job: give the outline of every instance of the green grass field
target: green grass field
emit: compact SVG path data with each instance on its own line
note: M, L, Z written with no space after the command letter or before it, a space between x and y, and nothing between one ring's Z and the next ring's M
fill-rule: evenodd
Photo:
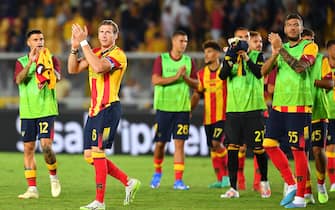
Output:
M176 191L172 189L174 176L173 171L172 159L170 156L166 158L163 166L163 176L161 186L159 189L154 190L149 187L150 180L153 171L152 156L132 156L116 155L109 157L131 177L135 177L141 180L142 184L134 202L129 206L123 207L124 191L124 187L117 181L111 177L108 177L107 189L105 199L107 210L125 209L148 210L212 210L216 209L233 210L268 210L285 209L278 204L282 196L283 184L278 172L269 161L269 179L271 183L272 193L272 197L268 199L261 199L258 193L251 191L253 175L252 168L252 160L247 160L246 165L247 191L240 191L240 199L225 200L220 198L220 194L227 189L208 189L208 184L216 180L211 165L209 158L201 157L187 157L184 178L185 182L192 188L188 191ZM48 173L41 154L37 154L37 182L40 195L40 199L24 200L17 199L17 195L24 192L27 186L24 178L23 165L23 155L20 153L7 153L1 152L0 155L0 210L48 210L79 209L80 206L85 205L93 200L95 195L94 172L93 167L85 163L81 155L69 155L59 154L57 155L59 166L58 174L62 184L62 194L57 198L51 198L49 179ZM325 205L317 204L308 206L307 209L330 210L335 208L335 192L330 197L329 203ZM313 184L314 196L316 197L315 181L315 176L313 176ZM312 168L314 168L313 161Z

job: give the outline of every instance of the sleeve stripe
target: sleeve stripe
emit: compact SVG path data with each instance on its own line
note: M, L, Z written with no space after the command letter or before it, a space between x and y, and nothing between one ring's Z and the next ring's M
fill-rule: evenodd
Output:
M111 63L111 69L117 69L121 67L121 64L115 59L109 56L106 56L108 57L104 57Z
M311 55L303 55L300 60L301 60L308 62L310 65L314 64L315 60L315 56Z

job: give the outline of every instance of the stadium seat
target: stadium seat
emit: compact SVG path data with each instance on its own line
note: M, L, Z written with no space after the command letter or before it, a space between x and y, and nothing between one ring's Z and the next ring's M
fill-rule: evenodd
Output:
M46 37L46 39L53 38L57 36L57 21L56 17L50 17L52 18L47 18L46 21L47 28L44 32L44 33Z
M29 20L28 28L29 28L28 30L36 29L41 30L44 34L44 31L48 28L46 20L44 17L36 17L38 18L33 18Z
M6 35L10 26L10 22L8 18L5 18L0 21L0 34L4 35ZM7 37L5 36L4 37L0 39L0 49L2 49L6 47L7 45Z

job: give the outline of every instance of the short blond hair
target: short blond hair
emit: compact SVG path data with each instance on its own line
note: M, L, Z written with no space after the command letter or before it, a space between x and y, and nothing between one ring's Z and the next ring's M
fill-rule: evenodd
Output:
M99 29L102 25L112 25L114 29L114 31L113 29L114 34L118 34L119 33L119 29L118 25L112 20L108 19L107 20L103 20L99 25Z

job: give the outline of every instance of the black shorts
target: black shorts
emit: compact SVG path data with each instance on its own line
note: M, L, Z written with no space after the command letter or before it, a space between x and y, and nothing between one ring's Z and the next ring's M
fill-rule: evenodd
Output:
M101 149L110 149L112 146L117 129L121 116L121 106L120 102L113 102L110 106L99 112L98 115L92 117L88 117L84 130L84 150L89 149L93 146L99 147Z
M54 128L55 116L47 116L49 117L45 117L33 119L21 119L21 138L23 142L37 141L35 139L48 138L52 140L53 140L54 134Z
M326 144L327 145L335 144L335 119L330 119L328 125L328 134Z
M241 145L245 144L249 146L254 149L254 148L258 148L262 147L263 142L264 130L264 118L263 111L259 110L254 111L244 112L234 112L226 113L225 132L228 139L225 144L229 143L230 144Z
M221 142L223 143L224 139L224 128L225 122L223 121L219 121L212 124L209 124L204 126L206 134L207 144L207 146L211 148L212 146L212 141L216 141Z
M275 139L280 142L285 141L284 144L288 144L291 147L306 149L309 144L309 133L311 129L311 113L294 113L280 112L272 109L270 113L269 118L267 121L266 126L265 138Z
M324 121L318 121L320 122L312 123L311 130L311 146L314 147L319 147L324 148L326 143L327 137L327 133L328 123Z
M187 140L189 135L190 113L188 112L169 112L157 110L155 118L155 126L154 124L155 132L154 141L160 141L167 142L171 141L171 136L172 134L174 140L175 139Z

